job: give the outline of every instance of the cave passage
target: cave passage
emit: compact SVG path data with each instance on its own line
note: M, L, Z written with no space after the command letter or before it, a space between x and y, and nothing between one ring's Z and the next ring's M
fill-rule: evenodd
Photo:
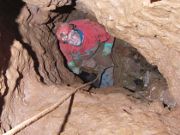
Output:
M2 76L0 84L4 81L3 87L5 87L4 94L1 90L0 106L1 122L1 127L4 133L31 116L57 102L63 96L74 90L80 85L93 81L101 73L93 69L88 69L82 68L82 72L79 75L75 74L69 69L65 58L59 47L55 33L58 23L67 22L74 20L87 18L93 21L98 21L94 16L74 8L75 5L74 0L72 5L59 8L53 11L40 11L41 9L32 5L23 5L26 3L19 3L17 12L14 12L17 2L9 14L6 14L10 0L5 0L5 5L1 6L3 11L0 20L0 27L3 40L0 38L2 50L0 50L0 72ZM138 127L140 132L145 131L145 133L150 132L157 129L164 124L166 129L169 130L166 123L173 123L174 115L169 117L163 115L162 109L166 110L166 114L168 109L164 109L163 106L169 108L174 105L168 98L166 94L168 87L166 80L159 71L157 66L151 64L127 41L117 38L118 36L115 39L111 55L113 66L113 86L104 87L100 87L100 82L102 76L90 86L89 90L96 93L91 94L79 90L76 95L72 95L70 102L58 107L44 118L40 119L40 122L34 123L22 130L22 134L54 134L58 129L60 133L68 132L68 128L72 126L72 130L70 134L75 133L75 129L80 130L75 134L79 134L79 131L84 130L81 134L85 134L92 129L92 135L96 128L98 135L101 127L106 133L108 128L110 134L116 130L121 132L119 126L123 128L122 131L130 131L129 128L135 125L132 131ZM158 99L163 105L156 104ZM166 133L161 130L155 133ZM148 132L146 127L151 127ZM18 15L22 19L18 21ZM11 48L15 52L11 54ZM156 103L151 106L150 105L151 102ZM21 15L20 10L24 7ZM151 119L155 121L152 125ZM17 44L13 44L15 39ZM152 0L151 3L158 1ZM30 12L35 9L34 13ZM7 6L4 10L3 6ZM171 117L173 118L167 121Z
M115 41L113 47L112 54L112 58L114 66L113 74L114 82L113 86L116 87L122 87L131 92L136 93L138 98L142 96L144 97L147 93L150 93L150 89L158 83L162 84L162 87L165 87L167 90L167 85L166 81L159 71L156 65L152 65L146 61L146 59L134 48L127 42L122 40L115 37ZM68 22L74 20L83 19L87 18L91 20L96 21L96 18L92 16L87 13L81 12L83 11L73 9L70 13L67 18L64 22ZM80 75L78 75L85 83L91 81L97 77L97 73L93 72L90 69L89 72L86 68ZM99 81L96 81L96 82L92 84L92 88L99 88ZM157 94L152 94L153 97Z

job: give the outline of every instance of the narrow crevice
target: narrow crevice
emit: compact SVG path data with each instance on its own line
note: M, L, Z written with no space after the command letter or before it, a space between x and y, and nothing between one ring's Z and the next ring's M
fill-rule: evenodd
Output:
M61 126L60 129L59 133L57 134L59 135L64 131L69 118L71 113L74 100L74 98L75 94L73 94L70 99L69 106L68 105L68 110L65 116Z
M23 46L27 51L29 55L30 55L33 60L34 64L34 67L35 71L40 78L40 81L45 84L44 78L42 77L39 71L39 62L36 54L33 50L32 47L23 41L21 40L23 39L19 39L19 40Z
M151 3L157 2L162 0L150 0Z
M21 37L21 35L18 28L19 28L19 24L16 21L16 19L20 13L21 10L25 4L25 3L20 0L12 0L14 1L8 0L1 0L0 3L0 41L1 45L0 52L0 76L3 76L4 80L5 87L5 91L2 96L1 94L0 101L0 115L2 115L3 107L5 102L4 99L7 94L8 94L9 90L8 81L6 76L6 72L9 66L9 64L11 56L11 50L10 50L12 43L13 45L14 40L20 37Z

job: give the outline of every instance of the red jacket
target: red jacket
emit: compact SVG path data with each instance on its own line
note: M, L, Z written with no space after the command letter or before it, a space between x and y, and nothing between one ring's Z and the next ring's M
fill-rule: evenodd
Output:
M106 32L104 27L101 25L95 22L93 22L87 19L83 19L85 20L77 20L69 22L69 24L75 24L77 29L78 29L82 32L84 37L83 36L83 41L81 45L79 46L75 46L67 44L60 42L59 43L60 48L66 58L68 63L74 60L81 60L90 58L95 52L97 49L100 41L101 42L105 42L112 43L113 41L113 37L112 37Z

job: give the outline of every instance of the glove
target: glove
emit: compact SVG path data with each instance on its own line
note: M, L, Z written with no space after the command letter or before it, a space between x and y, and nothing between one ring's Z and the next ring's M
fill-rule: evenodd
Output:
M112 43L106 43L105 42L104 47L102 54L104 56L106 56L110 54L112 50Z
M75 62L73 61L72 61L68 63L68 66L72 72L76 74L80 74L81 72L80 68L76 66Z
M79 67L73 67L72 69L73 73L77 74L78 76L81 72L81 71Z

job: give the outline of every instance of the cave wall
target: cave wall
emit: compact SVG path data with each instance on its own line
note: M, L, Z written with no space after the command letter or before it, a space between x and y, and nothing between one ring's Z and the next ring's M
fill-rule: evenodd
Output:
M34 64L34 68L41 81L46 84L71 84L76 80L72 73L67 70L64 65L64 61L62 56L59 52L58 44L56 39L54 33L53 34L54 23L48 23L54 21L60 22L67 16L67 12L57 17L57 13L51 13L47 10L40 8L41 7L39 3L33 5L33 3L28 4L22 1L16 0L12 2L8 0L3 0L0 4L0 41L1 45L0 54L1 61L0 62L0 73L5 77L6 70L8 70L10 62L11 54L10 50L13 43L14 39L20 41L24 48L28 51L28 55L33 58ZM65 5L67 1L58 3L60 5ZM1 79L3 84L5 79ZM55 16L56 20L54 20Z
M22 36L21 42L22 41L24 46L29 52L35 63L34 68L36 72L40 77L42 82L49 85L54 84L61 84L65 83L67 84L71 84L76 80L75 76L66 69L64 64L65 62L59 48L53 29L55 28L55 23L57 19L59 22L64 20L67 16L66 14L57 16L57 13L50 13L50 12L40 8L39 7L35 5L28 4L22 8L21 13L18 17L16 21L18 22L19 26L19 31ZM56 20L52 19L56 16ZM52 20L54 21L53 23Z
M159 70L167 80L168 86L171 93L175 98L178 103L180 103L180 94L179 90L180 86L180 63L179 59L180 55L180 47L179 45L180 41L179 36L180 38L180 4L178 0L173 0L169 1L167 0L155 1L155 2L148 0L140 0L136 1L132 0L105 0L99 1L93 0L89 1L79 0L77 2L77 8L82 9L80 10L88 11L95 15L99 22L103 24L111 34L118 38L122 39L130 43L134 47L153 65L157 65Z
M7 131L24 120L41 111L45 108L54 103L70 90L67 86L63 87L64 82L74 82L75 78L68 70L64 68L62 56L58 52L54 35L49 35L50 31L54 31L55 27L48 23L48 20L57 14L49 14L49 10L52 10L59 6L71 4L71 2L67 1L26 0L28 5L23 4L21 11L15 12L16 15L6 14L5 20L0 16L0 38L2 49L0 55L1 60L0 63L1 78L0 76L1 104L5 103L1 110L3 110L1 116L1 128L2 132ZM103 24L112 35L127 41L133 45L151 63L158 66L159 70L167 80L171 92L179 104L179 92L178 94L180 71L180 64L178 60L180 47L178 49L179 19L179 5L178 0L174 0L170 2L164 0L152 3L148 0L141 0L137 1L129 0L125 1L113 0L109 1L105 0L99 1L83 1L79 0L77 3L77 8L90 12L97 17L98 21ZM164 110L161 104L155 102L149 106L138 100L128 99L125 95L116 93L108 93L90 96L86 93L78 93L72 114L65 129L64 134L88 134L98 134L102 133L107 134L113 134L112 131L116 134L122 133L127 134L172 134L174 135L179 134L179 109L175 112L169 113L169 110ZM32 125L21 131L19 134L56 134L67 115L67 103L56 111ZM60 87L45 85L41 82L43 77L46 84L60 84ZM0 11L1 15L8 13L8 6L4 13ZM53 63L58 59L60 63ZM11 11L16 11L16 8Z
M70 72L65 68L63 58L59 51L57 41L52 31L53 24L49 25L47 21L54 17L54 13L50 15L47 11L42 11L37 7L33 5L28 5L18 0L11 1L7 0L0 1L0 60L0 107L1 123L1 131L6 130L6 131L10 129L12 125L17 125L17 123L20 119L16 117L16 113L21 107L27 107L24 98L28 98L29 94L33 91L32 88L36 90L45 90L41 87L37 87L38 85L41 86L47 87L52 84L56 85L71 84L76 83L76 79L71 72ZM30 80L36 81L37 85L31 84ZM22 113L21 111L17 113L21 115ZM59 16L60 19L64 17ZM30 98L30 101L34 100Z
M75 7L85 12L89 12L93 14L101 24L103 24L111 34L118 38L122 39L129 42L133 47L137 48L140 53L153 65L157 65L159 70L167 80L168 86L171 93L175 98L175 100L180 104L180 96L179 92L180 84L180 63L179 58L180 52L179 42L180 42L179 38L180 9L180 5L178 0L167 1L167 0L156 1L146 0L140 0L136 1L130 0L125 1L123 0L111 0L93 1L95 0L88 1L78 0ZM34 0L23 0L30 5L36 6L44 12L50 11L55 9L64 5L70 5L76 1L52 1L42 0L38 1Z
M179 62L180 50L179 44L180 42L179 38L180 32L180 3L176 0L170 0L172 1L164 0L153 1L151 0L140 0L136 1L132 0L104 0L98 1L94 0L88 1L81 0L75 1L69 1L65 0L57 1L39 0L41 1L33 0L24 0L26 3L34 5L38 7L44 11L48 11L53 10L64 5L69 5L76 2L76 8L77 8L85 12L88 12L95 16L99 22L105 26L110 33L116 37L124 40L130 43L133 47L137 48L140 53L153 65L157 65L159 70L167 80L169 89L172 95L174 96L176 101L180 104L180 95L179 91L180 85L180 60Z

